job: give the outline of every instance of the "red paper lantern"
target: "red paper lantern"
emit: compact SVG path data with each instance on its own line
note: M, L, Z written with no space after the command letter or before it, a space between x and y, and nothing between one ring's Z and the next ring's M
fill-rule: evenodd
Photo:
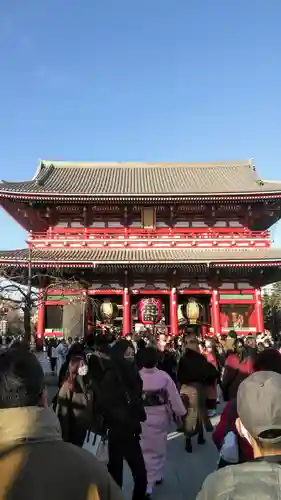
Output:
M142 324L154 324L158 322L161 318L162 303L160 299L158 298L150 297L148 298L144 298L140 300L138 305L139 309L139 318Z

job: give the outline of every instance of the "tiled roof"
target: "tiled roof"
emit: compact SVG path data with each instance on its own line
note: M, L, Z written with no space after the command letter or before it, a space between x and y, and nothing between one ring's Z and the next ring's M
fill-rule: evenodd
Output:
M58 264L62 267L67 267L70 265L87 265L92 266L95 264L112 265L119 264L124 265L145 264L169 264L176 265L201 263L212 266L212 265L248 262L258 263L262 265L272 261L281 266L281 249L269 248L245 250L237 250L189 249L108 249L99 248L99 249L33 249L30 254L28 249L5 251L0 251L0 264L23 265L28 263L29 255L33 266L38 265L44 267L47 265Z
M32 181L22 182L0 182L0 194L16 194L20 195L70 197L76 196L95 197L162 197L177 196L188 197L210 195L247 194L259 194L281 192L281 182L261 181L250 161L243 161L206 163L78 163L41 161L35 176Z

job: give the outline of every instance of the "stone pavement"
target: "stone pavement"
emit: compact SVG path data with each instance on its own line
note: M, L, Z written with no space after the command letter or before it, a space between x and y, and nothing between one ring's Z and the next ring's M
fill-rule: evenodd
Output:
M156 487L153 494L153 500L195 500L197 494L206 476L211 472L215 470L218 456L216 449L211 441L208 435L207 442L204 446L198 446L195 439L194 441L193 454L187 454L184 449L184 438L176 432L171 432L168 438L168 454L167 459L165 480L162 486ZM124 480L125 492L125 499L129 500L132 489L132 482L130 472L126 469ZM213 419L214 425L218 419Z
M171 500L174 498L177 500L195 500L197 494L206 476L211 472L215 470L218 457L216 449L211 441L210 435L206 434L207 442L204 446L197 445L196 439L194 439L193 454L187 454L184 449L184 440L183 436L172 430L168 438L168 451L165 480L162 486L156 487L153 496L153 500ZM124 494L125 500L131 499L132 485L132 480L130 472L125 464L124 481ZM49 363L44 354L39 354L39 358L45 372L46 373L50 372ZM54 384L48 385L48 397L49 401L54 396L56 388ZM47 375L48 379L55 382L55 377ZM212 421L215 426L219 417L215 417Z

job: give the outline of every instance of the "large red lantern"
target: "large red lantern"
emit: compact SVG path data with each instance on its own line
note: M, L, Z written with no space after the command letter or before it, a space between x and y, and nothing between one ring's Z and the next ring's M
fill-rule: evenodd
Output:
M140 300L138 305L139 311L139 318L142 324L155 324L161 319L162 303L160 299L158 298L151 297L147 298L144 298Z

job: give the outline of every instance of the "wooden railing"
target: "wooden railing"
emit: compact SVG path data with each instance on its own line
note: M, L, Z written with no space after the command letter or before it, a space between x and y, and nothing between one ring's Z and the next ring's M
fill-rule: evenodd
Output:
M96 228L52 228L43 233L31 232L30 231L28 241L31 242L42 240L49 241L60 240L95 240L128 240L151 239L159 239L163 240L174 239L198 239L202 240L207 239L253 239L270 240L270 233L268 230L264 231L251 231L245 228L163 228L151 229L129 228L108 228L104 229Z

